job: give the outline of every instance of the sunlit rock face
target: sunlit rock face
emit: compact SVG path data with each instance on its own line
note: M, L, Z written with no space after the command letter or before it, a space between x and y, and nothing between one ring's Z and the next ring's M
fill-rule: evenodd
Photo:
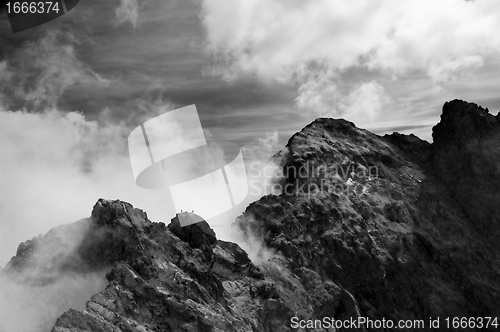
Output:
M256 266L238 244L218 240L209 225L204 221L184 227L176 216L169 225L149 221L146 213L122 201L98 200L90 219L58 229L78 234L78 243L69 254L63 254L61 270L81 275L105 270L106 278L105 289L94 294L83 309L77 308L64 312L57 320L52 332L115 331L334 331L333 327L297 328L292 322L328 317L339 320L363 317L375 320L425 320L424 331L431 331L428 317L441 317L441 327L446 317L494 317L500 314L500 253L495 236L500 230L497 211L500 156L498 150L500 135L497 119L476 105L460 101L445 103L441 121L434 129L434 143L430 144L412 135L391 134L382 137L358 128L346 120L318 119L291 137L284 149L272 158L284 171L272 180L278 192L252 203L234 225L248 237L261 242L273 256ZM21 271L29 266L38 239L22 244L6 270ZM378 330L365 326L356 326L353 331Z

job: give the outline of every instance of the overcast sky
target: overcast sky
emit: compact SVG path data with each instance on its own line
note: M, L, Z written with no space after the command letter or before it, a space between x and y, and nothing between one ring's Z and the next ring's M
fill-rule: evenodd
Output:
M278 151L291 135L318 117L343 117L378 134L394 132L413 133L431 142L431 127L438 122L442 103L455 98L476 102L496 114L500 106L500 3L496 0L409 0L405 1L265 0L114 0L106 1L82 0L71 12L49 23L16 34L12 33L5 13L0 14L0 240L0 265L4 265L19 242L45 232L54 226L88 216L92 206L99 197L128 200L149 212L152 220L166 220L169 212L162 205L164 195L135 187L126 151L126 138L131 129L151 117L181 106L196 104L206 136L212 140L222 140L259 148L268 154Z

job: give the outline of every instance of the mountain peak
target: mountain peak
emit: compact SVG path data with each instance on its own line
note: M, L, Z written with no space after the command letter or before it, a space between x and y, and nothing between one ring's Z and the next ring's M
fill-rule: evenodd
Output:
M216 235L209 225L205 220L192 224L182 227L181 223L179 219L181 217L179 213L175 218L173 218L167 228L174 234L184 241L188 243L195 248L201 248L209 246L214 244L217 242Z
M433 167L441 182L445 184L450 191L452 197L460 204L470 220L488 241L495 244L500 234L500 208L498 204L500 197L500 115L494 116L490 114L488 110L477 105L460 100L454 100L444 104L440 123L433 128Z
M495 116L491 115L488 110L474 103L470 103L465 101L456 99L445 103L442 110L441 120L437 125L433 127L433 137L434 143L438 145L450 143L458 145L465 144L468 140L477 138L488 134L493 130L500 128L500 113Z
M319 133L325 132L333 137L346 138L354 138L359 136L363 130L359 128L353 123L344 119L340 118L336 119L332 118L318 118L312 122L304 127L301 131L292 136L291 140L298 137L306 138L306 139Z
M129 203L118 200L108 200L100 198L94 206L91 215L91 217L95 224L101 226L105 225L110 226L116 226L119 224L124 226L141 230L151 225L151 222L147 219L147 214L143 211L135 208Z
M287 173L273 184L284 190L278 194L265 196L249 205L234 225L243 231L250 245L271 250L271 258L256 266L238 244L218 240L207 222L203 221L183 227L181 217L190 223L195 214L178 214L169 225L149 221L145 212L119 200L97 200L90 218L76 224L63 226L21 246L14 264L21 272L45 243L50 243L50 250L72 244L67 255L56 252L62 270L71 268L73 272L105 271L108 286L88 301L85 310L69 310L57 320L53 332L114 331L249 331L262 332L295 330L290 325L294 316L302 320L330 318L337 320L399 320L456 317L499 317L500 285L500 248L496 240L500 234L500 166L500 133L497 119L479 106L456 100L445 104L441 121L434 129L436 142L431 145L412 135L391 134L381 137L342 119L317 119L290 138L286 147L277 157ZM77 241L60 242L63 234L72 234ZM360 325L358 331L373 330Z

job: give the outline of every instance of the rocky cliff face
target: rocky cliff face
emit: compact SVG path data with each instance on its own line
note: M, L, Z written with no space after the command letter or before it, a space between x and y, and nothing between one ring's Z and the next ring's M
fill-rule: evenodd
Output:
M386 318L394 320L435 317L471 317L500 315L500 264L498 246L491 235L500 229L497 214L498 204L498 178L496 174L500 161L497 151L500 140L496 119L477 106L460 101L445 103L442 121L434 129L435 144L431 145L413 136L394 134L380 137L342 120L318 119L293 136L287 144L288 150L282 156L282 166L291 170L285 173L280 185L293 193L266 197L250 205L239 221L243 230L261 233L267 245L288 258L290 269L299 276L302 270L312 271L337 285L354 299L354 306L360 315L378 319ZM328 314L335 316L343 307L329 305ZM326 314L323 307L319 306L313 311L316 318ZM307 176L303 176L294 170L304 166L310 170ZM323 172L322 165L336 165L330 172ZM314 170L322 175L313 178Z
M81 235L78 246L57 260L57 269L74 273L107 272L107 287L88 302L85 310L69 310L58 319L52 332L117 331L334 331L334 328L294 328L291 318L318 319L329 317L340 320L357 318L403 320L424 319L424 330L430 331L428 317L441 318L440 327L444 327L446 317L498 317L500 313L500 253L496 238L500 231L499 217L500 120L476 105L460 101L445 103L440 123L434 127L432 145L411 135L392 134L380 137L343 120L318 119L291 137L285 149L275 156L285 171L274 181L280 195L268 195L250 205L234 224L246 233L262 239L275 255L257 267L237 244L218 240L206 222L183 227L175 217L169 225L149 221L145 213L124 202L99 200L94 207L91 218L65 228ZM33 253L38 243L49 235L23 243L6 270L6 274L24 270L33 263ZM351 330L383 330L366 326L354 326Z
M444 105L440 123L433 128L433 163L437 174L450 191L452 196L461 206L478 231L494 245L498 243L497 239L500 235L500 169L500 113L495 116L491 115L488 110L474 104L470 104L463 101L455 100Z

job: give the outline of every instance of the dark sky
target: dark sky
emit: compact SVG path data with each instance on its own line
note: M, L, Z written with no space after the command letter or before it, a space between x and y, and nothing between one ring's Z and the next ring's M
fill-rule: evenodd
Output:
M121 5L119 1L100 2L82 0L75 9L59 19L13 35L5 15L0 22L1 50L0 61L5 61L11 77L1 85L6 105L13 110L25 108L31 111L43 111L46 107L55 106L63 110L83 112L89 120L97 119L105 109L108 119L135 122L142 109L148 104L168 104L174 107L196 104L203 126L217 138L231 140L243 145L252 142L254 138L279 129L287 136L307 124L294 109L295 88L287 84L263 84L254 77L245 77L229 82L208 73L213 62L210 54L205 50L204 29L200 20L200 3L196 1L155 1L143 2L138 5L138 19L136 23L129 20L120 23L116 10ZM28 91L36 90L42 83L48 86L38 97L26 98ZM53 69L59 63L59 67L70 69ZM64 49L70 47L71 53Z
M91 120L106 110L108 119L135 121L145 103L170 104L172 108L196 103L204 126L217 137L234 140L241 144L250 143L253 138L278 129L283 140L318 116L345 117L379 134L406 127L405 134L419 127L414 133L430 141L430 128L438 119L441 106L446 100L456 98L469 99L494 109L500 106L495 84L498 76L495 39L488 48L481 44L464 47L477 31L492 27L481 23L459 27L453 26L454 17L471 8L458 8L456 13L438 13L409 40L400 22L393 18L398 9L390 10L382 0L372 14L372 22L361 16L368 14L363 8L344 11L343 16L327 13L341 10L322 1L307 6L295 5L281 8L280 15L267 20L258 18L266 12L264 2L250 1L246 6L236 1L231 5L213 1L155 1L133 0L99 1L85 0L65 16L41 26L13 35L4 12L0 22L0 57L11 76L0 83L4 101L11 110L25 108L31 111L41 111L50 105L69 111L81 111ZM434 34L429 29L438 29L438 41L466 36L452 45L450 54L429 40ZM393 40L377 40L381 37L369 31L378 26L382 34L395 34ZM402 12L416 5L421 10L442 8L424 4L409 4ZM493 19L486 9L479 8L476 15L485 20ZM48 86L36 96L25 96L41 84ZM401 65L399 58L413 51L416 56ZM351 44L369 44L373 41L373 46L350 50ZM310 71L296 69L306 63L317 65ZM57 61L64 63L59 73L53 71ZM298 23L292 17L302 10L302 21ZM409 16L407 24L416 24L418 10L415 18ZM386 26L377 21L379 16L390 24ZM313 10L325 10L326 14L317 14ZM378 48L381 55L370 57ZM366 105L354 99L365 99ZM488 39L490 32L480 35ZM273 25L283 25L283 31ZM406 29L411 33L417 26ZM412 50L420 46L424 51ZM402 36L397 38L398 27ZM371 111L359 110L372 107Z

